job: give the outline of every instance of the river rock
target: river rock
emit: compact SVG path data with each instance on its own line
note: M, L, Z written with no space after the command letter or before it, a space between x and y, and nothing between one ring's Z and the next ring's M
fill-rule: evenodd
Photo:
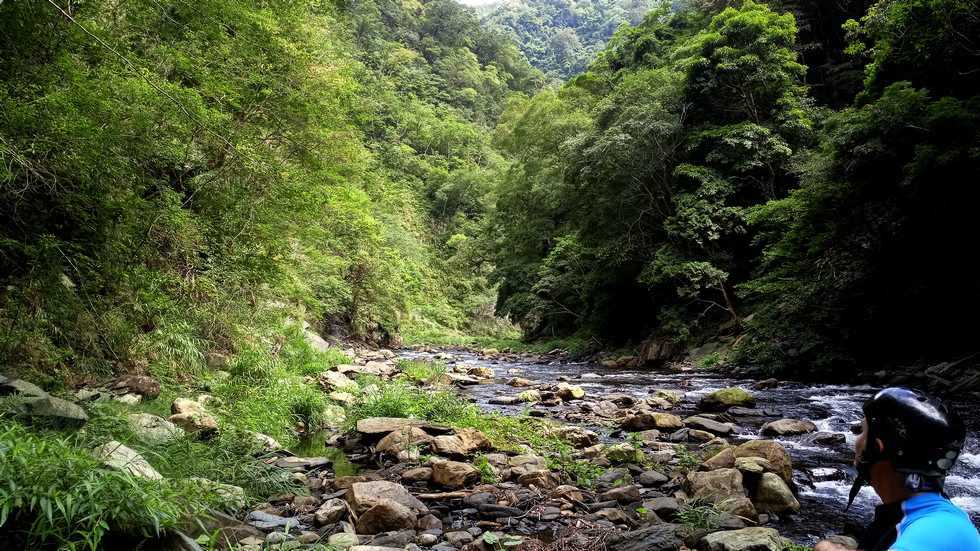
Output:
M773 472L777 473L788 485L792 480L792 463L788 452L777 442L770 440L750 440L738 446L734 451L736 458L741 457L761 457L767 459L773 467Z
M318 386L323 389L329 391L335 390L341 388L349 387L357 384L344 374L331 370L319 373L315 380Z
M759 516L754 504L748 497L736 496L728 499L720 504L719 509L724 511L752 521L753 522L758 522Z
M719 435L723 436L731 434L734 430L730 426L707 418L696 416L685 418L684 425L690 428L696 429L713 433L713 435Z
M782 419L764 424L761 428L761 434L768 436L783 436L804 434L814 432L818 429L815 424L806 420Z
M345 500L336 498L326 500L313 514L317 524L321 525L326 525L335 523L345 518L350 510Z
M585 397L585 392L581 387L570 385L566 383L559 383L555 391L555 395L560 399L564 401L575 399L581 399Z
M489 399L487 404L498 405L517 405L520 403L520 399L516 396L498 396Z
M711 411L722 411L734 407L754 408L756 402L754 397L743 389L737 388L725 388L703 396L697 404L700 409Z
M161 393L161 387L160 383L151 377L142 375L122 375L113 381L110 385L111 390L116 391L123 391L135 394L149 398L156 398Z
M19 379L9 379L0 375L0 396L6 396L12 394L23 396L41 397L48 396L48 393L35 384Z
M375 534L395 530L407 530L414 529L417 518L416 511L400 503L390 500L381 500L357 518L355 529L358 534Z
M577 501L582 502L584 498L581 490L574 486L568 485L562 485L557 487L551 492L550 497L553 499L559 499L569 501Z
M604 542L607 549L618 551L672 551L681 549L684 545L684 540L689 530L687 526L676 524L659 524L627 532L611 532Z
M411 427L422 427L428 424L425 420L416 419L383 417L375 417L359 420L356 424L356 430L361 433L368 434L385 434Z
M650 469L643 472L636 477L636 482L643 486L658 486L668 482L669 478L664 474L654 469Z
M734 467L736 463L736 459L733 450L730 448L726 448L721 451L702 463L701 468L704 470L715 470Z
M547 469L547 462L545 458L531 454L524 454L507 458L507 465L513 468L523 468L527 472Z
M402 485L387 481L371 481L369 482L361 482L352 484L345 495L346 500L355 514L360 515L383 500L388 500L398 502L410 508L417 513L423 514L429 511L421 501L410 495Z
M816 432L807 437L806 441L810 443L822 445L833 445L844 444L846 441L845 435L828 432Z
M644 459L644 455L642 451L637 449L632 445L626 442L621 442L608 447L603 451L603 455L611 461L618 463L625 463L629 464L642 463Z
M542 399L542 395L540 391L536 389L528 389L518 394L519 401L524 402L540 402Z
M778 410L774 409L758 409L737 407L733 407L727 410L727 413L733 416L744 417L781 417L782 413Z
M162 476L138 453L117 441L111 441L93 449L92 454L97 460L101 461L102 465L112 470L124 471L136 477L152 480L161 480Z
M629 518L620 508L603 508L595 511L595 514L615 524L625 524L629 522Z
M428 385L449 386L453 385L458 386L471 386L480 384L479 379L475 377L458 373L446 372L432 377L426 381Z
M600 501L616 501L621 504L627 504L641 501L641 496L637 486L630 484L625 484L613 488L605 492L600 495Z
M526 473L520 476L516 482L526 487L534 486L541 489L552 490L558 487L561 483L559 476L552 472L543 470L539 470Z
M141 413L128 415L128 424L130 429L138 439L144 442L152 444L164 444L172 441L186 434L174 424L158 416L147 413Z
M480 471L471 465L466 463L454 461L438 461L432 465L433 473L433 482L456 489L467 487L479 481L482 475Z
M455 436L461 441L461 448L465 454L469 455L484 450L489 450L492 446L490 441L483 432L475 428L456 428L454 431Z
M390 364L374 361L370 361L363 365L359 365L343 364L336 366L336 370L341 373L352 379L361 374L366 374L375 375L384 379L389 379L399 372L397 368Z
M645 412L628 416L621 424L621 428L628 430L638 430L655 429L671 431L682 428L683 424L677 416L667 413L649 413Z
M714 503L719 503L734 497L746 497L741 473L735 469L720 469L712 471L698 471L689 473L683 484L684 490L692 500L706 499Z
M492 503L486 503L476 506L482 517L491 520L495 520L501 518L509 518L520 517L524 515L524 511L518 508Z
M734 459L734 467L747 476L761 477L763 473L774 471L772 465L767 459L760 457L742 457Z
M552 432L552 435L559 439L573 444L578 448L583 448L594 445L598 443L599 435L592 431L576 426L567 425L559 427Z
M90 418L81 407L69 401L51 396L19 398L18 401L25 413L32 416L50 417L54 417L76 421L86 421Z
M432 452L441 456L463 456L469 453L464 447L461 439L455 435L442 435L432 438L431 443Z
M651 389L649 392L650 398L667 403L671 406L676 406L680 404L682 397L684 393L672 390L660 389Z
M658 517L666 519L672 519L683 510L683 504L679 499L672 497L660 497L644 500L642 502L642 507L647 510L655 513Z
M627 408L636 404L637 400L632 396L628 394L618 393L605 395L600 397L600 401L606 401L614 403L619 408Z
M767 389L774 388L778 385L778 380L774 378L771 378L759 381L752 387L756 390L763 390Z
M505 383L510 386L521 387L530 387L537 386L536 383L529 380L517 377L513 377Z
M402 475L402 481L409 484L423 481L427 482L432 480L433 476L433 469L428 467L421 467L413 469L405 471Z
M779 513L787 511L799 512L800 504L784 481L776 473L763 473L756 491L755 505L759 509L767 510L775 513Z
M761 527L752 527L739 530L715 532L707 535L701 540L699 547L704 551L780 551L784 545L776 529Z

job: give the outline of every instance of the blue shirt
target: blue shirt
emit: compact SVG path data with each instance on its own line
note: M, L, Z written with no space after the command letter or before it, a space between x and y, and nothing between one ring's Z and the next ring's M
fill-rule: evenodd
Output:
M977 530L965 512L937 493L925 493L902 502L903 517L897 526L898 537L888 549L896 551L920 551L931 550L980 551L980 537Z

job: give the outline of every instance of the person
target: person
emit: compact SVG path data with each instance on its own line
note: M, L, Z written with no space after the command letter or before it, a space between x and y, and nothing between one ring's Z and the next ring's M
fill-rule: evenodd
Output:
M883 503L876 508L874 520L860 538L858 548L864 551L912 551L935 550L980 551L980 535L966 513L951 503L942 492L946 475L964 447L966 431L963 421L950 405L925 393L901 388L887 388L875 394L863 406L862 431L855 443L855 465L859 472L850 493L848 508L865 482L869 482ZM840 551L848 548L824 539L814 547L814 551Z

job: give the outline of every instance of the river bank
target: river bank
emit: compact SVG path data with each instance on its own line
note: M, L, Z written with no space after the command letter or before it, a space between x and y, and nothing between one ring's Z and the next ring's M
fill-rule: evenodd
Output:
M267 440L253 460L296 487L244 502L243 492L217 478L210 493L223 493L228 514L200 529L184 522L169 538L190 550L198 546L255 550L266 548L320 548L324 545L478 551L498 549L631 549L633 544L648 549L739 549L730 539L748 535L767 541L768 548L810 544L844 526L840 510L851 473L848 463L860 404L874 388L758 380L720 370L706 371L683 365L655 370L577 361L561 355L522 354L494 351L422 349L400 351L359 351L353 363L336 365L303 381L352 415L362 415L365 400L387 408L402 399L389 389L405 388L457 394L485 413L511 422L507 444L467 426L364 417L356 423L333 417L323 433L310 426L293 427L306 433L304 446L290 446L300 457ZM969 447L949 484L961 505L977 517L976 490L970 481L978 464L976 449ZM197 407L183 402L173 416L205 421L210 410L224 423L234 417L221 414L234 404L218 404L198 395ZM93 400L118 398L149 391L117 384L97 397L82 392L75 396L91 411ZM738 388L752 400L720 407L712 403L711 394ZM870 514L874 501L865 489L848 518L859 519ZM366 514L392 491L403 497L410 514L394 505ZM418 383L406 383L408 365L435 368ZM795 430L776 430L784 418L796 419ZM450 409L466 410L465 402L447 403ZM152 452L136 439L124 444ZM190 433L205 431L213 430L206 422ZM745 451L759 445L769 446L765 452ZM125 470L136 463L133 458L122 460ZM367 499L369 489L383 497ZM764 479L777 490L762 489Z

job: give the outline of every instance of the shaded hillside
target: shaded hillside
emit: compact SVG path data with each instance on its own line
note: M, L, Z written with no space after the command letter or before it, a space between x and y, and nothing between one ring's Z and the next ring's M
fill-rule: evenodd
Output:
M510 43L481 30L471 10L440 0L395 4L362 0L343 8L324 2L162 2L58 4L38 2L0 3L0 326L0 360L15 371L32 370L57 379L136 368L167 376L194 369L207 350L233 352L257 342L287 314L302 316L343 336L396 343L399 333L466 328L492 301L480 267L466 260L465 236L473 231L504 161L490 148L486 132L512 94L533 92L543 79Z

